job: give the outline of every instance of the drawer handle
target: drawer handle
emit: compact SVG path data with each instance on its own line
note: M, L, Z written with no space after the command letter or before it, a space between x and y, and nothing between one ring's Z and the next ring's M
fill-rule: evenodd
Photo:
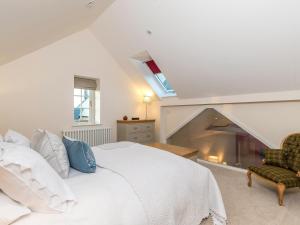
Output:
M134 130L137 130L138 128L139 127L134 127Z

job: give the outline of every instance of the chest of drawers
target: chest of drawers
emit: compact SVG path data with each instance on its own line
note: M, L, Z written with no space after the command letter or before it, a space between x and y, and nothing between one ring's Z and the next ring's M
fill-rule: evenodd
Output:
M129 141L143 144L148 143L154 142L155 136L155 120L142 120L134 121L130 120L128 121L118 120L117 123L117 140L120 141Z

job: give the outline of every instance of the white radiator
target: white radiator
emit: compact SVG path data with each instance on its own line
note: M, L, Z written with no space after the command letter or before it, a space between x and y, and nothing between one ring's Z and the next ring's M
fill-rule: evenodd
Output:
M76 129L66 130L63 131L63 135L71 138L86 142L88 144L91 146L95 146L104 144L109 143L111 143L112 129L110 128L98 127L94 127L96 128L80 128Z

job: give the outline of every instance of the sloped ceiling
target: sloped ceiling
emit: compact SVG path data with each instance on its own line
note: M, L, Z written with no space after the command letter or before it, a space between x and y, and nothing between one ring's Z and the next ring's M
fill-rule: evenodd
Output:
M183 1L165 0L118 0L103 13L91 27L92 31L123 67L135 80L142 83L141 76L129 59L140 52L148 51L163 71L180 98L193 98L230 95L296 90L300 89L300 1L296 0L187 0Z
M0 5L0 65L6 63L40 48L60 39L72 33L85 28L99 16L114 0L96 0L93 7L87 7L87 4L92 0L18 0L1 0Z

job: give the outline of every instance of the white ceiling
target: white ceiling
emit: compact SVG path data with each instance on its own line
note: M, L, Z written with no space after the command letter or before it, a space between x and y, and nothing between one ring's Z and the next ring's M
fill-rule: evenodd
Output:
M142 83L139 72L129 59L142 51L147 51L155 59L177 93L180 98L195 98L217 96L296 90L300 90L300 1L296 0L187 0L183 1L165 0L118 0L101 15L90 29L114 57L133 78ZM150 36L148 30L152 32Z
M115 0L96 0L96 4L92 8L88 8L86 5L90 0L16 0L1 0L0 5L0 64L8 62L62 38L67 35L85 28L99 16L103 12L105 8L111 4Z

